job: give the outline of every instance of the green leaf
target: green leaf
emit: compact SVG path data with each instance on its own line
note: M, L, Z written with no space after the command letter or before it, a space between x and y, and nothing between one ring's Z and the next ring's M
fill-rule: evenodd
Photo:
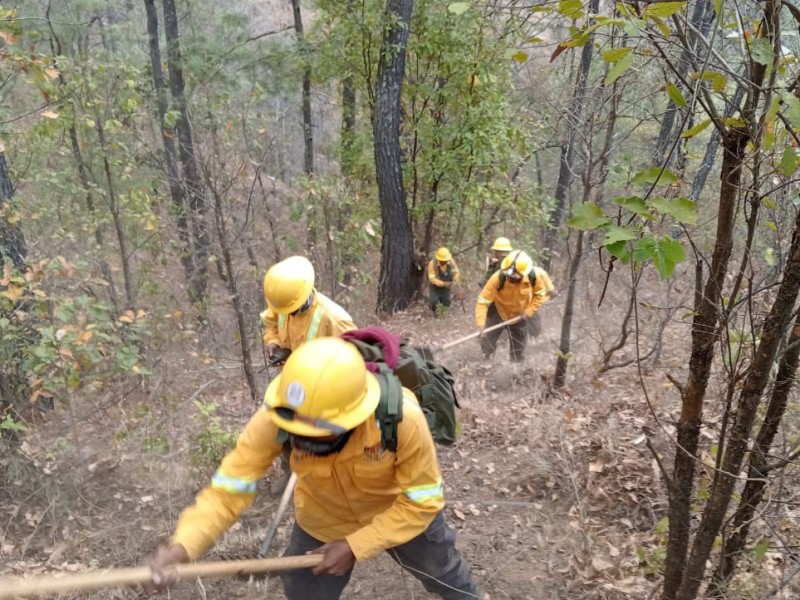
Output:
M614 63L620 60L629 54L633 49L628 47L626 48L616 48L604 51L602 55L604 62Z
M713 71L706 71L702 73L694 72L690 74L691 78L696 79L702 79L703 81L707 81L712 84L712 87L715 92L720 93L725 89L728 80L723 74Z
M667 18L686 7L686 1L681 2L661 2L648 4L642 13L642 17L646 19L651 18Z
M460 15L464 13L470 9L470 2L455 2L448 5L448 10L451 14Z
M511 58L515 61L521 64L526 62L528 58L528 54L523 51L519 50L513 54Z
M685 197L675 198L676 199L657 198L650 201L650 203L659 213L672 216L678 221L682 223L692 224L696 222L697 216L697 211L696 204L691 200Z
M661 277L664 279L671 277L677 263L682 262L685 258L685 253L683 247L680 242L668 236L661 238L656 238L648 236L641 239L634 244L633 258L638 261L652 260L656 269Z
M775 222L773 221L766 221L766 226L774 232L778 233L778 228Z
M602 244L603 246L607 246L615 244L619 242L626 242L635 239L637 237L633 229L615 226L610 226L607 231L606 236Z
M629 263L632 254L628 248L628 243L625 241L619 241L615 243L606 245L605 247L609 254L617 258L624 265Z
M764 260L768 266L775 266L778 262L778 260L774 250L772 247L768 247L764 252Z
M687 130L681 134L682 138L686 139L694 137L708 127L711 123L711 119L706 119Z
M634 56L633 54L628 54L616 63L614 67L609 71L605 79L605 85L608 86L614 83L617 79L623 75L633 62Z
M768 39L761 37L756 37L750 41L750 51L753 61L762 65L771 65L774 59L773 50Z
M758 563L763 561L766 553L770 546L770 539L763 539L757 543L754 547L753 552L753 557L754 561Z
M786 106L786 117L794 129L800 129L800 101L792 94L788 92L783 92L781 95L783 101Z
M714 6L716 15L720 16L722 12L723 4L723 0L714 0Z
M678 180L677 176L670 170L655 166L634 175L631 181L632 185L638 185L653 184L657 183L661 185L668 185L674 183Z
M687 102L679 88L671 82L667 82L666 87L666 91L670 99L678 106L682 108L687 108Z
M631 196L629 197L619 197L614 200L616 202L628 210L638 215L651 219L654 218L645 202L640 196Z
M568 222L568 226L580 230L594 230L607 226L610 222L608 218L603 215L601 209L594 203L588 202L586 203L579 203L574 205L572 211L572 215Z
M772 210L777 210L778 207L776 203L768 197L764 197L762 201L766 207ZM0 321L0 325L2 324Z
M560 0L558 4L558 12L567 17L574 19L580 18L583 14L583 0Z
M779 168L782 174L787 177L791 177L797 169L797 163L795 151L792 146L788 145L784 149Z

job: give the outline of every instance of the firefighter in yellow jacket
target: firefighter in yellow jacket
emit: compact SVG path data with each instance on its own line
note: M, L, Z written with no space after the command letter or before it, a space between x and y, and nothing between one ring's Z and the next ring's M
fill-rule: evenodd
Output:
M253 501L258 479L281 452L285 436L292 447L291 465L298 478L294 496L296 519L285 555L323 554L322 563L315 567L281 573L285 596L290 600L337 600L350 578L354 564L386 551L433 593L450 600L479 598L470 570L454 546L455 536L443 517L443 485L434 444L424 416L411 391L403 389L403 418L398 424L396 452L384 450L375 414L382 392L378 379L368 371L360 354L352 344L339 338L325 338L306 343L290 355L280 375L267 388L264 407L253 416L238 440L237 446L224 458L209 487L199 493L193 506L183 510L170 544L152 559L153 583L147 588L164 589L175 577L169 566L201 557Z
M503 331L507 330L509 335L510 357L512 362L522 362L527 341L527 320L546 302L548 294L548 281L551 292L553 287L549 277L543 269L534 268L530 257L522 251L514 250L503 259L500 270L490 277L479 296L475 310L476 325L481 329L492 326L519 316L520 321L492 331L481 336L481 347L486 359L491 359L495 352L498 340Z
M264 344L272 365L278 366L283 365L288 355L303 343L320 337L337 336L346 331L356 329L352 319L345 309L314 288L315 274L313 265L306 257L292 256L270 267L264 278L263 286L267 309L261 315L264 332ZM280 495L288 482L289 475L288 453L282 460L282 475L273 480L269 491L274 495Z
M320 292L314 289L315 275L313 266L309 260L301 256L292 256L272 266L264 276L263 286L267 309L260 315L264 326L264 341L268 355L272 359L280 349L292 351L305 342L319 337L334 336L356 328L350 315L340 306Z
M439 247L434 257L428 264L427 274L429 286L429 304L435 316L439 316L443 310L450 307L452 287L460 282L460 272L448 248Z

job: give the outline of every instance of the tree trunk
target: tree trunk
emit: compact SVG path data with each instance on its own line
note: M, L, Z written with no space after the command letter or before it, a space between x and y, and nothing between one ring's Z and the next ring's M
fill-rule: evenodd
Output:
M191 243L186 211L185 191L179 170L178 155L174 140L175 131L166 125L166 116L168 109L168 101L161 57L158 27L158 15L154 0L144 0L147 17L147 25L149 40L149 52L154 85L157 101L157 106L161 135L165 153L165 166L180 244L180 260L185 272L187 283L191 283L195 267L191 247Z
M677 443L672 480L668 488L669 506L669 532L664 574L663 600L676 599L685 566L689 542L692 495L704 399L712 364L722 290L732 249L732 235L745 149L749 138L743 130L732 130L725 135L716 239L708 280L695 311L692 328L692 348L689 366L689 378L682 392L682 410L677 426Z
M302 93L302 108L304 143L304 171L306 175L314 174L314 147L312 123L311 88L311 65L308 47L304 37L304 31L301 11L300 0L291 0L293 11L295 29L299 51L303 64Z
M185 91L177 16L175 6L175 0L162 0L162 7L164 15L164 25L167 48L170 87L173 103L179 114L176 124L179 142L178 146L185 188L188 196L190 213L190 226L195 267L190 285L190 299L204 316L208 281L208 260L210 249L207 221L207 207L204 191L197 167L192 134L185 95Z
M671 149L676 142L676 138L683 132L679 129L673 133L675 118L678 113L678 106L670 99L667 106L657 139L656 147L653 159L653 164L659 166L668 166L668 162L671 162ZM690 22L703 36L707 33L715 15L712 3L708 0L696 0ZM683 74L692 71L690 64L692 56L696 54L698 46L697 35L691 33L690 38L691 42L683 48L681 55L677 62L678 68Z
M559 173L554 196L555 204L549 218L549 226L546 232L543 248L542 264L545 270L549 270L553 253L553 247L556 242L559 230L566 208L568 190L573 180L575 167L574 163L576 138L581 126L583 109L585 101L586 85L589 71L594 53L593 34L590 34L589 39L582 49L580 62L576 77L575 88L567 112L567 131L561 149L559 165ZM588 14L593 15L597 13L599 5L599 0L591 0L588 9Z
M694 476L705 395L712 364L719 316L722 312L722 292L732 249L735 216L746 151L751 139L750 131L756 131L755 111L758 107L767 70L765 65L752 62L750 88L742 115L750 126L728 129L723 136L723 158L716 238L708 280L695 312L692 329L692 345L688 380L682 391L682 407L677 429L677 444L672 481L669 485L669 533L665 564L662 600L693 600L699 589L710 549L721 525L734 482L731 476L717 474L690 557L687 562ZM761 35L773 48L778 32L779 0L768 0L764 8ZM748 427L746 414L738 414L722 464L734 465L742 459L738 455L741 435ZM746 385L740 401L741 407L752 402ZM722 473L738 473L738 468L723 467ZM767 343L763 337L758 351L767 351ZM753 362L766 358L757 356Z
M413 244L404 190L400 138L401 96L407 44L414 0L387 0L385 11L384 30L376 84L373 122L376 175L382 220L381 266L378 295L378 310L388 312L402 310L408 306L414 294L411 278L413 255Z
M575 252L570 261L568 276L567 294L561 328L560 343L553 384L556 389L565 386L571 342L571 327L574 316L574 310L577 282L577 276L583 256L583 244L585 232L581 230L577 232L578 237L576 241Z
M788 343L786 351L782 357L765 416L749 459L748 480L742 492L738 507L728 528L731 532L729 539L723 546L717 571L714 577L714 596L720 598L725 597L725 587L735 572L738 561L744 550L756 511L763 500L769 474L775 467L768 466L767 459L785 413L790 392L795 385L797 369L800 362L800 313L798 313Z
M127 240L117 195L114 183L108 156L109 150L106 143L103 123L103 119L98 116L95 127L97 131L106 179L107 189L107 202L114 226L118 243L123 274L123 280L128 308L133 308L135 304L135 297L132 272L130 263L131 257L127 247Z
M14 188L9 174L4 152L0 154L0 273L2 273L6 260L10 261L13 267L20 272L24 272L27 254L27 245L19 221L9 219L9 212L10 201L14 194Z

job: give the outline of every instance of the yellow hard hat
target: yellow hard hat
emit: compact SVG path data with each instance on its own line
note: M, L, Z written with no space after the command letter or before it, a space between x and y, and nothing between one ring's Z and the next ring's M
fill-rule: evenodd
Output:
M354 345L336 337L328 337L313 340L303 344L289 356L280 375L271 382L265 394L265 400L271 419L281 428L292 434L308 437L320 437L343 433L353 429L368 419L375 411L380 399L380 385L376 377L366 369L364 360Z
M452 257L451 253L447 247L441 247L437 249L435 256L436 260L442 262L446 262L451 261Z
M522 251L516 250L518 251L513 251L503 258L501 265L501 270L506 271L512 268L522 276L528 275L533 268L533 264L529 255Z
M512 247L509 239L505 237L497 237L492 245L490 250L496 251L511 252L513 248Z
M272 266L267 272L263 281L264 294L268 307L273 311L280 314L291 313L303 306L313 290L315 275L313 266L307 258L300 256L292 256Z

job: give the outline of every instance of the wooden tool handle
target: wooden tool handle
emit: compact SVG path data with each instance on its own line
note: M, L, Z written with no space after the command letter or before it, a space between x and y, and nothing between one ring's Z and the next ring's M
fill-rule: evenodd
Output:
M20 597L53 594L110 587L131 586L150 582L152 577L151 568L145 567L114 569L67 575L62 577L55 575L43 575L25 579L10 579L0 580L0 600ZM202 577L233 576L313 567L319 565L323 558L322 554L313 554L277 558L225 561L211 561L176 565L175 569L179 579Z
M445 350L475 338L479 336L483 333L485 333L516 323L521 320L521 315L484 329L473 333L443 345L439 350Z

